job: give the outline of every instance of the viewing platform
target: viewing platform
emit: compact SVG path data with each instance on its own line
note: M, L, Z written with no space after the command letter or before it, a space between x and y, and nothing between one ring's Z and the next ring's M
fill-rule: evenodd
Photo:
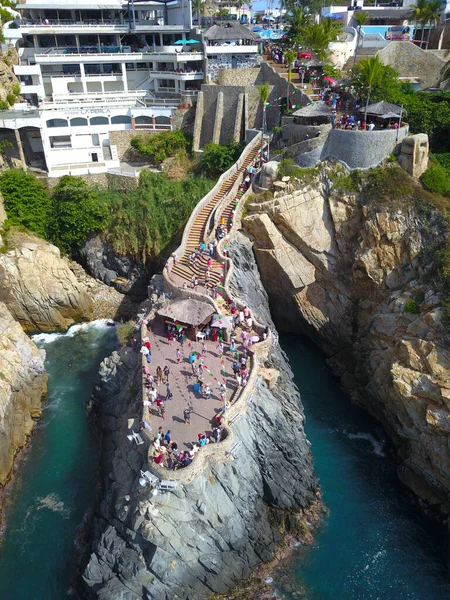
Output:
M142 349L142 390L144 427L140 435L148 445L148 468L159 477L167 480L191 478L209 456L227 458L233 446L232 423L254 399L253 393L258 371L258 360L266 358L272 339L270 332L253 318L249 310L236 298L232 298L227 286L227 279L233 268L232 262L227 256L227 249L237 216L242 210L250 179L248 168L252 164L251 174L261 162L262 142L259 132L246 147L237 163L220 178L213 190L199 202L186 226L181 245L169 260L163 275L168 297L154 319L141 323L141 340L143 345L150 343L151 363ZM187 328L183 318L170 318L172 298L196 302L202 305L214 318L203 326ZM227 233L218 243L212 260L208 252L203 252L194 266L187 257L202 243L207 243L213 240L219 225L227 228ZM171 431L171 440L177 443L176 453L169 448L163 450L155 449L152 441L160 428ZM200 449L187 467L179 464L184 452L192 450L199 434L206 434L210 441L207 446ZM181 340L168 338L167 326L172 326L176 338L180 329L189 334ZM213 427L218 424L222 425L221 441L213 441ZM168 368L169 372L157 381L157 367ZM150 391L150 398L160 397L159 402L149 405L148 397L150 384L157 391ZM234 320L231 312L242 315L244 310L250 319ZM210 257L210 281L205 283L205 268ZM207 389L202 394L196 385L200 380ZM185 422L185 409L190 413L190 424ZM201 279L195 287L192 283L192 277ZM229 343L234 334L235 341L231 349ZM236 362L242 367L236 376ZM154 379L149 385L148 374Z

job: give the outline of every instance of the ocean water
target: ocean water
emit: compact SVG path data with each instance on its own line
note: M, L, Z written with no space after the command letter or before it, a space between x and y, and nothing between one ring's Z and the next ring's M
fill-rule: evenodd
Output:
M363 412L351 404L327 366L324 357L308 340L291 335L281 335L280 342L290 360L305 409L307 435L311 442L315 468L321 484L324 502L329 510L312 546L299 548L293 568L285 583L278 583L278 590L284 599L303 598L310 600L450 600L449 554L447 541L441 528L423 513L413 495L397 478L391 448L380 426Z
M76 536L87 510L92 504L95 496L98 449L95 437L88 425L85 407L97 380L99 362L117 346L115 328L106 326L105 321L95 321L88 324L75 325L65 334L40 334L33 337L38 346L47 350L46 367L49 376L48 387L48 399L28 450L21 462L10 490L4 529L0 533L0 600L62 600L68 597L71 573L74 563Z
M419 508L412 495L397 479L389 445L381 429L375 422L349 403L327 366L323 356L306 339L284 334L280 342L290 359L305 407L307 434L312 443L315 467L322 487L324 500L330 512L317 532L314 545L300 548L287 576L275 578L277 592L287 600L450 600L449 575L446 564L448 549L438 527ZM35 342L47 352L46 368L49 374L49 398L29 449L21 463L10 491L10 503L6 513L6 526L0 534L0 600L62 600L70 596L70 579L74 562L76 537L86 512L94 500L97 472L97 445L86 419L85 404L97 380L98 363L116 347L115 329L106 326L103 321L71 328L67 334L47 334L35 336Z

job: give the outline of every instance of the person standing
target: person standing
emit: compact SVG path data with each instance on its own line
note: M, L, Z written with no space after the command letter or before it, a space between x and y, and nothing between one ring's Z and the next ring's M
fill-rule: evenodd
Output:
M190 418L191 412L188 406L184 410L183 416L184 418L184 423L190 425Z
M181 360L181 353L179 347L176 352L176 359L178 364L180 364Z
M164 368L163 372L166 384L167 382L168 384L169 380L170 370L167 364Z

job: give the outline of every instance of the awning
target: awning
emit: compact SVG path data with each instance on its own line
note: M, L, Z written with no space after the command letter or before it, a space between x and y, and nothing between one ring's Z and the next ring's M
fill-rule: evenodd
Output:
M216 313L215 315L214 313L211 323L211 327L223 328L230 329L233 327L233 317L230 315L221 315Z

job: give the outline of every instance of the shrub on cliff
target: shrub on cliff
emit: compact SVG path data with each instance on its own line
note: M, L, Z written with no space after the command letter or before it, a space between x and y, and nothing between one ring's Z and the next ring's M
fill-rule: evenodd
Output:
M100 197L105 199L108 205L108 211L104 225L104 237L119 254L129 254L144 261L149 257L154 257L170 243L175 235L181 230L196 204L214 186L214 181L201 177L191 177L180 180L169 179L165 174L143 171L140 175L139 185L137 189L126 194L117 190L99 190Z
M79 177L63 176L53 190L51 220L49 224L49 237L63 252L68 252L81 245L90 233L103 230L103 221L107 214L107 208L106 204L95 189L90 187Z
M421 177L421 181L428 190L434 193L442 195L450 195L450 179L446 169L437 160L433 160L424 174Z
M202 172L211 177L217 177L229 169L238 159L242 151L242 146L233 140L228 145L222 145L211 143L206 144L203 150L200 162L200 167Z
M23 226L33 232L44 237L46 236L49 222L51 217L51 199L44 185L33 175L20 170L6 170L0 178L0 191L3 195L5 207L8 219L7 224Z
M148 157L155 163L159 164L180 150L185 150L189 147L189 142L184 133L179 129L174 131L165 131L152 135L137 135L132 138L130 145L142 155Z

